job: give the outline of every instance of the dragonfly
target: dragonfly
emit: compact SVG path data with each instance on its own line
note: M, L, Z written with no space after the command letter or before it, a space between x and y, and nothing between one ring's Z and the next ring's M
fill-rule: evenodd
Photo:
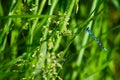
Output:
M104 49L104 51L108 51L107 50L99 40L100 39L97 39L89 28L88 26L86 29L86 30L89 34L96 42L98 45Z

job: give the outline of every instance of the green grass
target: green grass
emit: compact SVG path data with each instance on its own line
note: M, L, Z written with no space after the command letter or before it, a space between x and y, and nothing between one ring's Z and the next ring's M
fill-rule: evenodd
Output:
M120 54L120 23L119 25L120 19L120 4L119 0L33 0L35 1L29 0L8 0L6 1L0 0L0 80L119 80L120 78L120 58L119 60ZM85 32L86 27L89 27L97 38L100 40L107 49L105 52L101 47L99 47L96 43L89 35L87 32Z

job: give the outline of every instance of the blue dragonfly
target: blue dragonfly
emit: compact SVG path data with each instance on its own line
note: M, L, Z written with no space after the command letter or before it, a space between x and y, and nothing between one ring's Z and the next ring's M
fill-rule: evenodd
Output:
M89 34L96 42L98 45L104 49L104 51L108 51L107 50L98 39L97 39L89 28L88 26L86 29L86 30Z

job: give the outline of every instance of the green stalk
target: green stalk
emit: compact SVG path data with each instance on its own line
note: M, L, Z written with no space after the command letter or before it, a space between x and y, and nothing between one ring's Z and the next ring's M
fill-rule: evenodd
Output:
M68 12L66 15L65 20L62 26L61 31L62 33L65 29L66 31L66 26L68 22L67 20L69 19L73 9L75 4L75 0L72 0L72 1L69 7ZM57 40L56 43L55 48L54 46L53 52L55 52L58 48L60 44L62 37L61 35Z
M36 18L36 20L33 22L32 28L30 29L30 41L29 41L30 46L33 43L33 37L34 37L34 29L36 28L37 22L38 22L39 18ZM37 15L40 15L45 5L46 0L43 0L40 7L39 7L38 13L36 13ZM38 3L40 1L36 2L36 5L38 5ZM37 10L34 11L37 12ZM36 8L37 9L37 8ZM34 13L35 14L35 13ZM30 50L30 49L29 50Z
M9 32L12 19L10 18L6 21L5 26L1 35L0 36L0 52L4 50L5 48L7 37L7 36ZM12 9L15 4L15 1L13 0L11 4L10 9L8 15L12 15L13 14L13 10Z
M83 56L85 48L84 47L80 50L79 55L77 61L76 65L77 63L77 66L80 66L82 61ZM98 0L94 0L93 3L91 10L91 12L94 12L91 14L90 18L92 18L94 16L95 12L92 11L94 11L97 6L97 4ZM89 34L84 34L82 45L83 46L85 46L88 40L88 38ZM91 29L93 21L89 22L90 23L86 26L89 26L90 30Z
M47 64L45 64L46 57L47 55L46 56L47 50L47 41L45 41L41 44L40 50L41 54L40 52L39 56L43 55L41 56L45 56L43 57L38 59L37 65L34 71L35 72L34 76L38 75L38 74L43 67L43 66L47 66ZM50 24L49 20L52 18L48 18L47 24L45 30L43 37L45 40L47 39L48 32ZM57 5L58 1L59 0L56 0L52 3L49 15L52 15L56 5ZM47 79L49 78L47 77L46 75ZM43 77L42 75L41 77Z
M77 61L76 61L76 65L79 67L81 66L82 60L83 59L84 51L85 51L85 47L83 47L81 49L78 56ZM90 19L94 17L94 14L95 14L95 10L97 6L98 0L95 0L93 1L93 4L91 8L90 14L92 14L90 15ZM83 41L82 41L82 44L80 45L85 46L87 44L88 38L89 37L89 34L84 34ZM76 74L75 70L72 75L74 75L74 76L72 76L72 79L75 80L78 75L77 74L79 74L79 71L78 71L78 73ZM87 26L91 29L93 21L90 21ZM84 77L83 77L83 75L80 75L80 78L83 80ZM79 69L78 69L79 70Z
M47 24L45 30L45 32L43 37L46 41L47 38L49 28L50 24L50 21L48 21L52 19L50 18L48 18ZM47 41L44 42L42 43L41 48L41 52L44 54L48 53L47 52ZM56 5L57 5L58 1L59 0L55 0L52 5L50 11L49 15L52 15Z

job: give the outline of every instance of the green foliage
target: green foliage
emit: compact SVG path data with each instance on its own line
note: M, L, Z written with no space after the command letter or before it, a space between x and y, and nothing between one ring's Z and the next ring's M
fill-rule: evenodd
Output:
M120 18L120 7L119 0L15 0L12 1L8 0L6 1L0 0L0 63L0 80L119 80L120 78L120 64L119 66L120 61L119 56L120 58L120 24L119 26ZM107 49L105 52L101 47L99 47L96 43L84 30L88 27L91 29L93 33L103 44Z

